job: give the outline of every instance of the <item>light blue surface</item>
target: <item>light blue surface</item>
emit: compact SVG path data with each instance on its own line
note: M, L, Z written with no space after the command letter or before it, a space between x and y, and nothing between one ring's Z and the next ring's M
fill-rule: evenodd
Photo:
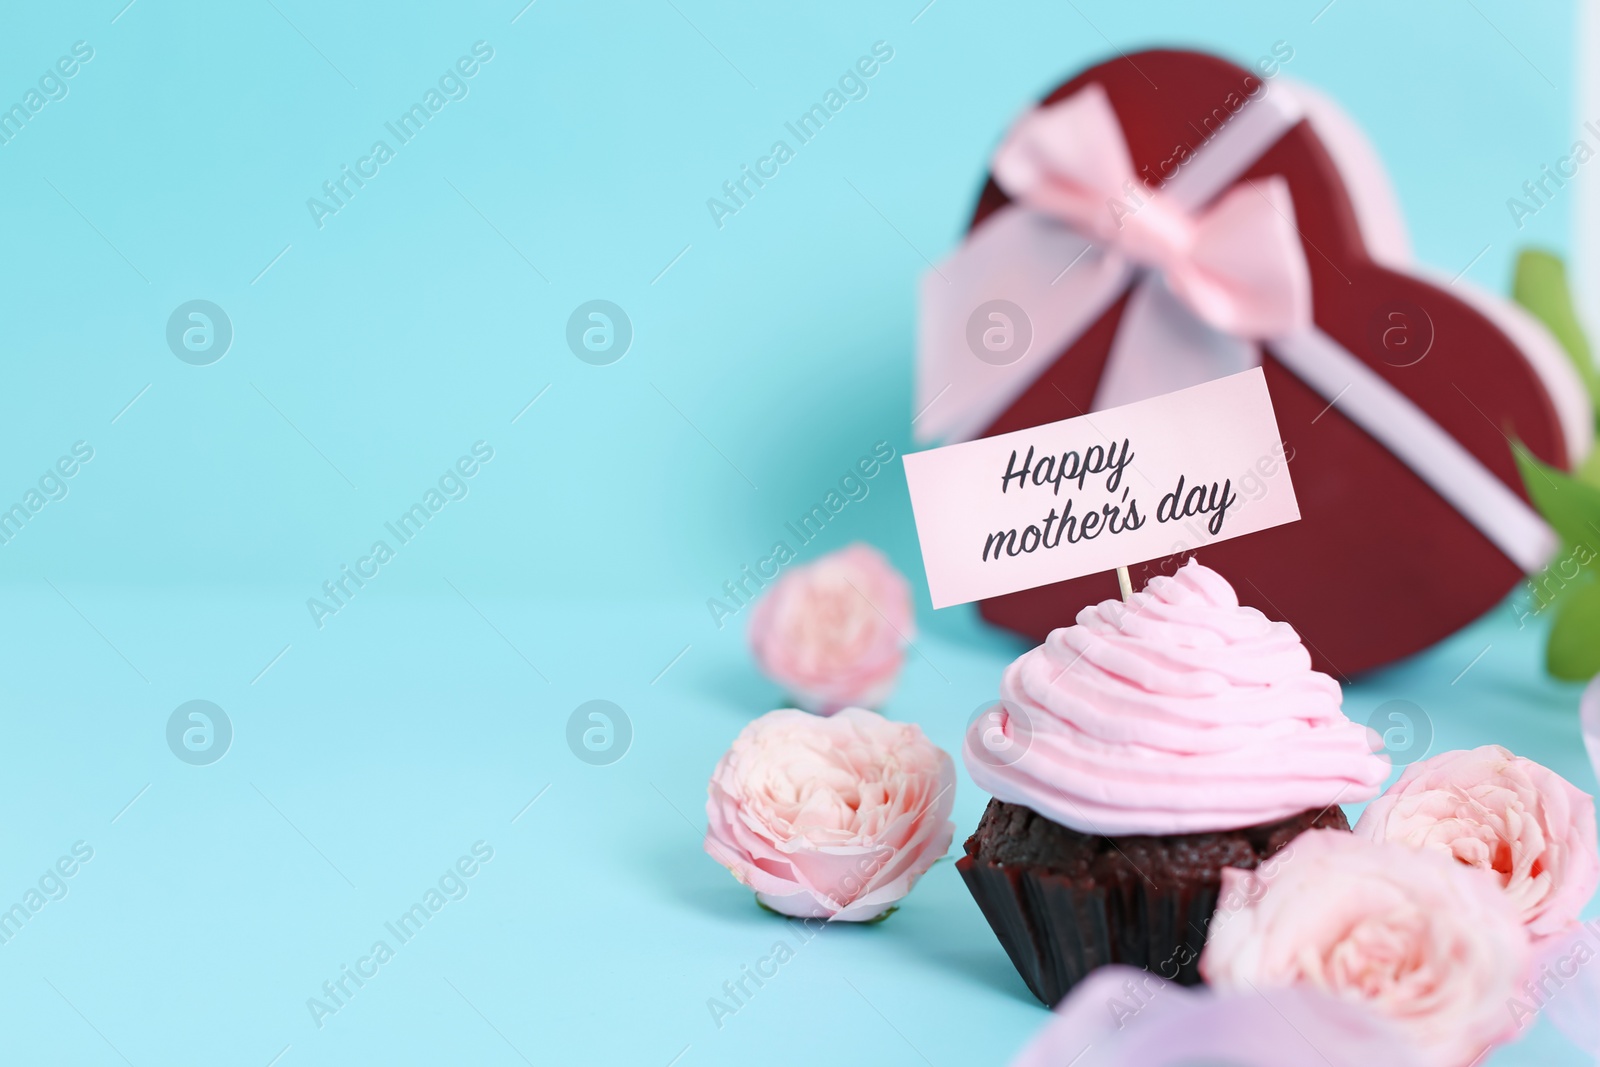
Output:
M1043 1021L947 862L883 925L820 934L719 1031L705 1003L785 932L699 850L705 777L738 727L779 698L742 652L742 617L718 631L704 605L879 440L906 449L915 278L958 237L995 138L1024 103L1113 48L1192 43L1248 62L1282 39L1296 50L1284 72L1327 89L1365 126L1392 169L1421 259L1503 291L1519 243L1569 247L1566 193L1516 230L1504 201L1567 148L1575 72L1569 4L1231 4L1223 16L1186 4L825 3L779 11L703 0L318 6L295 0L106 2L12 7L0 16L0 103L18 100L79 40L94 54L0 151L5 418L0 420L0 504L18 500L79 440L94 454L0 552L7 773L0 777L0 900L17 899L80 840L94 855L0 952L0 1062L92 1064L575 1063L1002 1063ZM1349 692L1352 715L1404 697L1434 718L1438 749L1501 741L1594 788L1573 721L1576 691L1540 676L1539 635L1506 612ZM933 615L922 592L920 648L891 707L949 749L1017 647L958 610ZM857 98L719 230L705 204L880 40L893 51ZM319 1030L305 1006L479 840L494 857ZM450 502L319 630L306 606L480 440L494 451ZM480 40L494 53L320 230L305 205ZM803 555L870 539L921 582L899 470L877 477ZM633 720L633 748L614 766L583 765L563 741L569 713L595 697L616 701ZM222 762L190 767L166 747L168 716L192 698L224 707L236 734ZM232 348L209 367L177 360L164 337L172 310L193 298L215 301L232 320ZM592 298L619 303L635 329L625 359L593 367L566 348L568 315ZM1493 1064L1578 1062L1540 1034ZM985 801L963 777L955 817L964 835Z

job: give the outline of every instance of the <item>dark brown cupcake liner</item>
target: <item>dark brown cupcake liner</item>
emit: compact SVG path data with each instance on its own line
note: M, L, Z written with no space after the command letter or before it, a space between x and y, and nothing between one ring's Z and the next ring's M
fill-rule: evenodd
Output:
M1305 827L1349 828L1338 807L1275 823L1221 834L1111 839L1084 836L1049 823L1051 831L1082 840L1086 848L1109 847L1116 861L1098 864L1094 876L1080 868L1070 875L1043 863L999 862L986 855L978 840L990 820L1015 825L1017 812L1035 821L1043 818L1025 809L995 801L956 868L1026 985L1042 1002L1053 1007L1095 968L1123 963L1184 985L1200 984L1199 959L1220 897L1221 865L1186 869L1180 877L1164 864L1150 864L1154 879L1129 858L1130 853L1146 859L1180 857L1188 864L1197 856L1197 839L1214 849L1219 841L1232 844L1230 866L1251 867L1277 852ZM1023 848L1039 847L1036 837Z
M1113 963L1128 964L1185 985L1199 984L1198 961L1208 923L1217 906L1220 889L1208 885L1164 890L1142 884L1117 887L1076 888L1070 878L1044 870L1008 867L965 857L957 861L957 869L1026 985L1043 1003L1054 1007L1089 971Z

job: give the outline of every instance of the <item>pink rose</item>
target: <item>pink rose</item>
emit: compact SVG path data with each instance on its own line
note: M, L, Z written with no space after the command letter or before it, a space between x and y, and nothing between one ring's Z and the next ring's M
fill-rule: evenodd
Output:
M706 851L754 891L760 903L789 916L861 922L881 916L908 893L918 878L949 849L955 826L949 819L954 799L955 773L951 757L928 741L917 725L892 722L864 708L847 708L827 719L795 709L774 710L748 724L716 766L708 788Z
M1492 1045L1516 1033L1517 1025L1508 1008L1530 966L1530 944L1517 910L1489 877L1428 851L1329 830L1311 830L1298 836L1268 873L1225 868L1222 885L1224 904L1214 917L1200 963L1201 975L1218 989L1247 991L1303 984L1365 1006L1390 1020L1429 1067L1466 1067Z
M1322 1067L1420 1067L1422 1061L1397 1041L1393 1026L1367 1010L1306 987L1255 991L1184 988L1143 970L1115 964L1095 970L1058 1006L1052 1019L1012 1062L1011 1067L1188 1067L1204 1063L1226 1064L1230 1067L1282 1067L1287 1063Z
M747 635L757 665L769 678L788 688L801 708L828 715L844 706L880 707L891 691L904 659L904 648L915 636L910 586L881 553L866 544L854 544L785 573L756 604Z
M1491 872L1520 911L1531 937L1538 939L1559 935L1572 926L1600 883L1600 855L1597 851L1594 807L1591 798L1551 770L1493 744L1472 750L1449 751L1409 767L1395 784L1367 807L1354 829L1357 834L1375 841L1389 841L1444 853L1469 866Z

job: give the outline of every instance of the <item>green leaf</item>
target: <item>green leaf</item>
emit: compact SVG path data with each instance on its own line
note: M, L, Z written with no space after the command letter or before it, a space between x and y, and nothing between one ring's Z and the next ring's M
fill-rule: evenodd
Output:
M1586 485L1600 488L1600 447L1591 449L1589 454L1574 473L1577 479Z
M1552 254L1534 249L1525 249L1518 255L1512 287L1513 299L1541 321L1560 342L1580 376L1596 408L1600 412L1600 374L1593 361L1591 347L1574 310L1563 261Z
M1600 490L1538 460L1519 442L1514 442L1513 449L1524 483L1537 510L1569 545L1586 544L1600 547Z
M1558 678L1584 682L1600 674L1600 584L1590 583L1575 590L1558 608L1546 649L1546 666L1549 673Z

